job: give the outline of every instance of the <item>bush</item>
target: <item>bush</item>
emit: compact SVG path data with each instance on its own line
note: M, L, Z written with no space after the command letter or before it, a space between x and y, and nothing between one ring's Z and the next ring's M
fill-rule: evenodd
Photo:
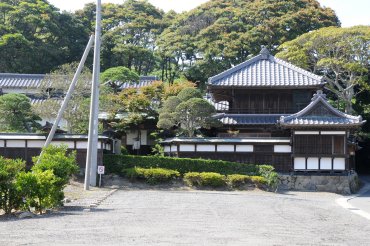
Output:
M258 167L258 171L259 175L263 177L265 180L266 184L269 188L270 189L276 191L278 187L279 180L278 178L278 174L274 171L274 167L267 165L261 165L259 166Z
M6 214L10 214L12 210L20 207L22 202L22 198L18 191L17 192L16 181L17 174L25 169L25 162L22 160L16 159L18 160L7 159L0 156L0 209L3 209Z
M48 170L52 170L55 176L59 178L59 185L63 186L67 184L72 174L78 172L79 168L76 161L76 152L67 153L68 147L65 145L55 146L50 144L47 148L43 148L43 152L40 158L39 156L33 158L33 162L36 164L32 167L32 171L37 172L42 172Z
M203 173L195 172L189 172L184 175L184 182L190 186L204 186L217 187L221 187L226 185L226 178L225 176L220 174L221 173L207 172L201 172Z
M256 165L217 160L192 159L188 158L177 158L157 156L141 156L119 155L104 155L104 162L106 167L107 173L111 173L122 174L122 170L135 167L150 168L164 168L178 171L182 174L189 172L216 172L224 175L233 174L258 175L258 168Z
M47 170L45 171L27 172L22 172L18 174L17 181L17 188L19 192L23 198L23 207L29 210L33 206L41 215L44 208L51 208L60 205L60 197L63 197L63 192L62 188L57 184L61 182L61 179L55 176L52 170Z
M160 168L151 168L147 169L143 168L135 167L134 168L126 169L124 171L126 177L130 179L143 179L150 184L156 184L161 183L168 182L179 177L181 175L178 171Z
M238 188L246 184L251 183L251 177L247 175L235 174L231 175L228 175L227 177L227 181L228 185L232 188Z
M268 185L268 180L267 182L266 178L259 176L251 176L250 179L251 177L251 182L257 185L258 187L263 188L267 185Z

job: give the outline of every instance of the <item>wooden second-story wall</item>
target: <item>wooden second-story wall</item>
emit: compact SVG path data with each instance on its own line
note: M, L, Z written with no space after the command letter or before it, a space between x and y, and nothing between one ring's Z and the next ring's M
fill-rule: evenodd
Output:
M220 90L220 89L212 91L213 96L218 102L227 101L230 109L223 112L239 114L287 114L296 113L308 105L315 90L301 90L273 89L238 89L226 89Z

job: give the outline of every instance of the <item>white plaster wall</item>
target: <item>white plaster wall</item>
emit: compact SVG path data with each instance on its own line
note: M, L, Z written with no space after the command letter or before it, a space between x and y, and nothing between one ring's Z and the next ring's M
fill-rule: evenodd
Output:
M253 145L236 145L236 150L234 151L239 152L253 152Z
M177 145L171 145L171 152L177 152Z
M294 159L294 169L297 170L304 170L306 169L305 164L305 158L301 157L297 157L295 158Z
M307 169L312 170L318 170L319 168L319 158L317 157L311 157L307 158Z
M81 142L83 141L77 141L76 144L76 148L79 149L87 149L88 145L87 141Z
M171 147L169 146L164 146L164 152L169 153L167 152L171 152Z
M321 131L321 134L324 135L344 135L347 133L344 131Z
M217 152L234 152L234 145L217 145Z
M323 170L331 170L332 168L332 158L326 157L325 158L321 158L320 163L320 169Z
M147 134L148 134L147 130L141 130L141 145L147 145Z
M333 163L333 170L345 170L345 158L334 158Z
M7 147L19 147L24 148L25 146L25 140L7 140Z
M5 141L4 140L0 140L0 147L4 147Z
M206 145L200 144L202 145L197 145L197 152L215 152L215 145Z
M180 153L181 151L184 152L194 152L195 150L195 145L193 144L180 144Z
M74 147L74 141L52 141L51 144L54 145L66 145L69 147L67 148L73 149Z
M319 135L319 131L295 131L294 134L297 135Z
M292 151L291 146L289 145L274 145L274 152L277 153L291 153Z
M42 148L44 146L45 142L46 141L40 140L28 140L27 144L29 148Z

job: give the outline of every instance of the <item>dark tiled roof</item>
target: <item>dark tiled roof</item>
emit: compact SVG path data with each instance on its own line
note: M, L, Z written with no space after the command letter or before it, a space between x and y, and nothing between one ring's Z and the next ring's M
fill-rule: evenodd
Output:
M0 74L0 88L22 88L26 89L33 88L37 88L45 77L45 75L41 74L17 74L7 73L4 73Z
M167 144L182 143L190 143L188 144L195 143L290 143L290 138L277 138L279 137L271 138L219 138L188 138L183 137L179 138L172 138L161 141L161 143Z
M366 121L363 121L361 116L354 116L346 114L338 110L332 106L328 103L325 95L322 91L318 91L314 96L310 104L298 113L292 115L286 116L282 116L279 121L280 124L287 127L302 126L361 126Z
M4 73L0 73L0 88L10 88L25 89L36 88L40 86L46 75L42 74L20 74ZM141 76L140 79L139 83L131 83L127 82L123 84L120 88L121 89L132 88L140 88L140 87L149 85L154 82L158 80L158 78L154 76Z
M142 76L141 75L140 80L138 83L132 82L126 82L121 85L119 89L122 90L129 88L142 88L140 87L151 85L154 81L158 81L158 78L155 76Z
M240 64L213 77L209 78L208 83L211 86L223 86L246 87L295 87L321 87L324 83L323 78L275 57L269 54L268 50L264 48L260 54Z
M215 118L220 120L224 125L266 125L277 124L278 121L282 115L280 114L220 114L215 116Z

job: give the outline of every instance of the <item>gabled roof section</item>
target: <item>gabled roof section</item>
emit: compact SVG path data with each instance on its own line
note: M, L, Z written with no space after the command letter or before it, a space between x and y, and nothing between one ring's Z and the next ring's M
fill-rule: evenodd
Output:
M326 96L323 92L319 90L313 97L311 103L301 111L295 114L287 116L282 116L278 122L283 126L288 127L311 126L326 127L326 126L333 127L356 127L360 126L366 122L363 121L361 116L354 116L346 114L338 110L329 104L326 98Z
M278 87L290 87L295 88L304 87L302 88L313 87L318 88L325 84L323 77L314 74L275 57L271 55L267 49L263 48L260 53L260 54L236 66L208 79L208 85L214 87L220 86L227 87L257 87L261 88Z
M0 73L0 88L10 88L23 89L38 88L45 77L45 75L43 74L24 74L4 73Z

